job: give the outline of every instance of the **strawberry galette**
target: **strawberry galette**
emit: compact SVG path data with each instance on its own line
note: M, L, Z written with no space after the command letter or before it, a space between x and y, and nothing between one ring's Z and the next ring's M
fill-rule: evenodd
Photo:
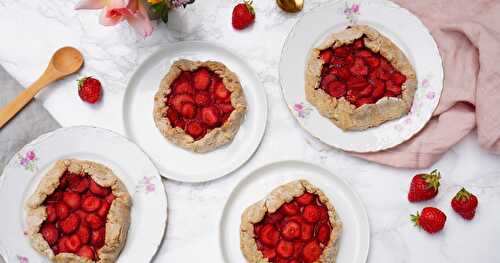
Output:
M325 194L306 180L297 180L278 187L262 200L249 207L244 211L240 228L240 243L241 249L247 261L253 263L276 262L299 263L327 263L335 263L338 246L338 240L341 234L342 224L333 206Z
M131 198L122 182L115 176L111 170L100 164L92 162L69 159L57 161L50 171L44 176L33 194L26 202L27 218L27 234L33 247L54 262L97 262L101 263L110 262L115 262L125 243L130 222L130 216Z
M321 115L329 119L343 130L362 130L379 125L389 120L395 119L407 114L411 108L417 84L416 74L408 59L398 47L372 27L357 24L337 33L333 34L317 48L313 49L306 71L306 84L305 88L307 100L317 108Z
M182 59L175 62L162 81L159 89L155 96L154 109L154 119L157 127L166 138L178 145L194 152L205 152L213 150L229 142L233 139L239 128L246 111L246 103L243 91L237 76L221 63L212 61L202 62Z

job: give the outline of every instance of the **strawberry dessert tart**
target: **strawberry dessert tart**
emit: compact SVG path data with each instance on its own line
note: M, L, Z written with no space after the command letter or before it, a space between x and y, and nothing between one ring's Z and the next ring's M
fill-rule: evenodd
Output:
M330 36L317 48L313 49L306 70L306 81L305 88L307 100L316 107L321 115L329 119L342 130L364 130L405 115L410 111L417 85L417 79L415 71L405 55L393 42L373 28L365 25L355 25Z
M131 198L125 186L109 168L95 162L68 159L57 161L53 168L44 176L33 194L26 202L27 220L27 235L33 248L54 262L95 262L104 263L116 261L125 243L130 223Z
M326 195L319 189L305 180L297 180L278 187L262 200L252 205L245 210L242 216L240 228L240 246L244 256L250 263L280 262L295 263L335 263L338 247L338 240L341 234L342 224L333 206Z
M246 102L242 87L237 76L220 62L210 61L203 62L181 59L174 63L162 81L154 99L154 119L157 127L165 138L179 146L194 152L208 152L228 143L233 139L239 128L246 111Z

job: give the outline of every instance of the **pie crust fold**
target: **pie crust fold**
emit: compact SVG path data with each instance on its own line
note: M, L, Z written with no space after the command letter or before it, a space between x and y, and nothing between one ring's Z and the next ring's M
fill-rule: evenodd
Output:
M255 240L256 236L254 232L254 224L258 223L262 221L267 212L272 213L276 212L282 205L307 192L318 195L321 202L327 207L328 211L329 221L332 228L328 244L325 246L321 255L315 263L335 263L339 245L339 240L342 230L342 223L334 207L326 195L318 188L305 179L290 182L280 186L271 191L265 198L245 209L241 217L240 234L240 248L247 261L251 263L267 263L269 262L257 248L257 244Z
M405 115L410 111L413 101L417 86L417 76L410 62L403 52L389 39L381 34L375 29L369 26L363 25L354 25L340 32L331 34L319 47L313 49L310 56L306 70L306 79L305 88L306 98L310 103L316 107L321 115L329 119L337 126L343 130L347 131L352 130L363 130L377 126L387 121L399 118ZM367 104L357 108L349 102L343 97L339 99L332 97L319 87L320 83L322 67L324 63L319 56L321 51L330 47L337 47L351 43L365 35L365 47L378 54L378 52L390 62L392 66L406 76L406 81L402 86L402 95L399 97L385 97L373 104Z
M214 61L193 61L185 59L181 59L174 62L170 69L161 82L154 99L154 107L153 116L156 125L164 137L179 146L190 151L202 153L211 151L228 143L234 138L245 116L247 105L243 90L237 75L228 69L224 64ZM164 101L165 97L172 92L171 85L183 71L194 71L201 67L205 67L218 75L222 80L225 86L231 93L231 103L234 109L227 120L220 126L209 131L205 136L198 140L194 139L181 128L172 126L168 118L164 117L169 107Z
M33 248L43 255L48 257L52 262L61 263L87 263L91 262L106 263L115 262L119 255L125 243L130 223L130 210L132 203L131 198L125 186L113 172L112 170L98 163L73 159L58 160L41 180L34 193L30 196L26 202L25 207L27 214L27 228L26 233ZM99 261L94 261L84 258L72 253L60 253L55 255L52 249L39 231L42 224L47 218L46 207L42 204L48 196L53 193L59 185L59 180L63 175L66 170L75 174L86 173L99 185L103 187L110 187L115 198L111 205L107 215L105 227L106 231L104 246L99 249L96 253L99 257Z

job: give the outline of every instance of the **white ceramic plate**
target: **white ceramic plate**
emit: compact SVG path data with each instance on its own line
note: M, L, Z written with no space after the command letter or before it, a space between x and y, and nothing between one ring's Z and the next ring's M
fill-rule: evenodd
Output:
M37 253L30 245L28 239L23 233L26 226L25 221L24 202L34 191L43 175L57 160L65 158L72 158L96 161L105 165L112 169L119 178L123 181L132 197L133 205L131 211L131 223L126 244L117 262L148 262L152 259L161 243L165 230L167 219L167 200L163 184L157 170L153 164L140 148L123 137L113 132L99 128L82 126L63 128L41 136L21 149L10 161L5 168L0 183L0 206L2 211L0 218L0 251L7 262L50 262L47 258Z
M441 58L436 43L426 27L421 22L418 18L405 9L387 0L375 0L356 2L343 0L323 5L304 15L295 26L289 35L283 47L279 71L283 94L290 110L304 129L325 143L344 150L356 152L375 152L396 146L409 139L421 130L430 119L439 101L443 85L443 71ZM370 25L389 38L404 51L417 72L418 86L411 112L406 116L401 118L364 131L344 132L323 116L306 100L304 88L305 70L310 51L317 46L331 33L340 31L353 23Z
M366 261L369 250L370 232L368 218L363 204L356 192L343 180L321 167L314 164L300 161L282 161L263 166L252 172L238 184L231 194L225 206L220 223L220 239L222 254L226 262L246 262L241 252L240 247L239 227L244 209L265 197L271 191L278 186L297 179L306 179L318 187L328 196L335 207L343 224L343 230L340 240L337 263L362 263Z
M247 161L253 154L259 145L264 134L267 120L267 101L264 89L251 69L238 57L225 49L206 42L181 42L162 49L155 53L141 64L132 77L128 85L123 104L124 109L123 120L127 136L140 145L154 161L159 169L162 176L179 181L190 182L200 182L212 180L223 176L235 170ZM180 148L164 138L154 123L153 113L154 96L162 79L174 61L182 58L193 60L215 60L223 63L238 76L242 85L248 105L246 116L237 134L232 142L222 147L207 153L194 153Z

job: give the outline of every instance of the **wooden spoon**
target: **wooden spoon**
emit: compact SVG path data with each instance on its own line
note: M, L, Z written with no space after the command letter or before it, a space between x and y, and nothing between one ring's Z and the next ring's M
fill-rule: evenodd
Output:
M48 85L55 81L78 71L83 64L83 56L78 50L72 47L63 47L54 53L45 71L36 81L13 100L7 104L4 108L0 110L0 129L26 105L35 97L35 95Z
M287 12L298 12L302 10L303 9L304 1L305 0L276 0L277 3L279 7L283 10Z

